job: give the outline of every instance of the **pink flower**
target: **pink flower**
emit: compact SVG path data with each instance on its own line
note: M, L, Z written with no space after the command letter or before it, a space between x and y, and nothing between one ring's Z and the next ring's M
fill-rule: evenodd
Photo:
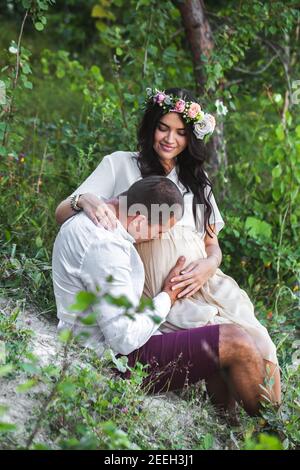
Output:
M175 105L173 110L179 113L182 113L184 111L185 107L185 101L180 99L180 100L177 101Z
M198 113L202 112L201 111L201 108L199 104L197 103L192 103L189 108L188 113L188 117L192 118L192 119L196 117Z
M160 92L159 92L155 95L154 99L155 98L156 103L160 104L161 103L164 101L166 95L164 93Z

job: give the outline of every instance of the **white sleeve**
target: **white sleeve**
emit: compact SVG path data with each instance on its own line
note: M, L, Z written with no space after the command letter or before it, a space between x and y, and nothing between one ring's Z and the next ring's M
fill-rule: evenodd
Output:
M105 155L97 167L91 174L71 195L87 193L88 192L107 199L113 197L114 193L115 183L115 174L113 166L111 162L110 155Z
M111 347L114 352L126 355L144 345L153 334L165 320L171 307L171 300L167 293L163 292L159 294L153 299L154 307L153 311L149 309L141 313L134 314L134 320L124 315L124 307L112 305L100 297L105 291L115 297L126 296L128 300L135 304L136 297L132 283L131 276L130 255L122 246L109 240L105 243L93 242L85 256L81 269L81 277L86 289L95 293L98 285L101 290L99 294L101 301L93 308L97 313L97 323L104 335L106 344ZM155 323L151 317L152 315L156 315L162 318L161 323ZM109 283L106 280L109 275L113 275L113 282Z

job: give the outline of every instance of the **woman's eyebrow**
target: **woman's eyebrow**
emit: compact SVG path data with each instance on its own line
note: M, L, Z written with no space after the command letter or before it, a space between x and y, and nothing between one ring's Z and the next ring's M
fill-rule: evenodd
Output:
M160 124L164 125L169 128L169 126L161 121L159 121L159 125ZM185 130L185 128L179 128L176 130Z

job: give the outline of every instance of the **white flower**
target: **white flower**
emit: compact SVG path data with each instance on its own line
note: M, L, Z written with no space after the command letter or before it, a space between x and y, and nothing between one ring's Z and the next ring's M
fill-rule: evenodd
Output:
M172 97L171 99L170 95L166 95L165 100L164 98L164 103L168 105L171 105L172 103Z
M223 103L221 100L217 99L215 102L215 105L217 109L217 114L220 115L224 115L224 116L228 113L228 109Z
M12 54L17 54L18 50L16 47L12 46L9 47L9 52Z
M193 131L197 138L202 140L204 137L206 135L213 132L216 124L214 116L213 116L209 114L204 114L204 119L200 122L195 122Z
M146 92L148 96L148 97L152 96L152 89L148 87L147 89L146 87Z

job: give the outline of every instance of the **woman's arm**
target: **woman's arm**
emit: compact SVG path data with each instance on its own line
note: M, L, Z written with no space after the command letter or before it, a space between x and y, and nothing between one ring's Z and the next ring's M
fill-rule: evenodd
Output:
M204 240L205 246L205 250L207 254L207 259L211 262L212 266L213 267L211 268L216 270L220 265L222 260L222 252L220 248L217 236L215 232L215 225L212 225L213 232L210 231L212 238L206 233Z
M74 210L71 208L70 201L70 197L68 197L68 198L62 201L57 207L55 213L55 218L57 223L61 225L69 218L75 214Z
M99 198L95 195L91 193L83 193L79 198L77 202L77 206L81 208L92 221L95 225L102 226L109 230L113 230L117 224L117 220L115 215L109 208L104 201ZM55 217L58 224L63 224L67 219L76 214L76 212L71 208L70 201L70 197L61 202L57 207L55 213Z
M106 228L110 227L113 228L116 226L115 217L113 217L111 212L101 198L108 199L114 196L115 180L115 174L112 163L110 159L110 155L106 155L102 160L95 170L92 173L70 196L77 194L81 195L77 203L78 207L82 208L90 219L97 225L101 225ZM62 224L69 218L75 214L70 205L70 198L65 198L57 207L55 213L55 217L58 224ZM99 193L99 197L95 196Z

